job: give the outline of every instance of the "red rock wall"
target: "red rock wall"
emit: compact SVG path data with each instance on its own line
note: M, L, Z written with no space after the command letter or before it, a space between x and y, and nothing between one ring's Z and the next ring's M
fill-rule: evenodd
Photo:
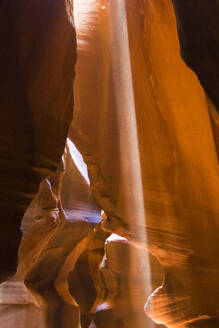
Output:
M146 310L153 319L170 327L174 327L178 324L185 326L214 326L218 324L217 311L218 285L216 277L218 273L217 248L218 223L217 225L218 203L217 114L213 105L209 106L209 101L200 83L204 86L208 96L216 103L210 91L212 82L208 82L208 78L215 81L216 68L213 77L204 76L197 66L189 65L196 71L197 75L187 66L189 55L182 59L183 40L194 40L195 65L200 63L199 51L195 46L197 41L194 29L188 37L186 23L193 13L195 17L191 24L202 23L200 11L195 11L195 2L190 2L188 6L179 1L174 1L174 9L171 1L133 1L127 3L112 1L104 4L107 9L100 10L97 27L89 32L95 46L90 54L90 61L80 54L77 68L78 76L76 80L76 113L71 129L71 136L83 154L88 166L91 182L91 187L100 205L106 211L107 219L103 225L108 230L147 244L149 249L159 260L165 270L165 278L163 286L153 294L148 303ZM201 66L210 69L218 56L213 52L214 62L207 56ZM200 33L198 39L207 55L206 34L202 38ZM177 21L185 36L180 35L181 51L178 37ZM207 30L211 45L213 20ZM211 7L209 16L217 5L215 1ZM90 73L86 75L82 73L85 66ZM91 86L86 91L86 97L83 85ZM90 71L99 71L95 76ZM86 116L85 111L89 111L90 115ZM199 33L205 28L203 24ZM203 0L200 8L204 8Z
M72 119L73 99L72 87L76 54L75 41L75 32L69 5L66 0L50 1L10 1L1 1L0 10L1 31L0 36L1 49L0 56L0 95L1 109L0 132L0 169L1 173L0 192L1 221L0 238L0 259L1 265L0 272L2 279L16 271L17 261L17 251L21 237L20 224L25 211L33 197L37 193L40 181L47 176L58 167L63 152L69 125Z
M218 38L217 21L218 1L214 0L208 8L206 0L200 0L199 9L195 1L166 0L96 1L75 1L75 18L78 44L75 86L75 112L72 124L74 67L76 56L75 35L71 2L62 0L41 2L34 0L29 2L8 0L0 3L1 33L1 60L0 95L2 110L0 125L0 170L1 174L0 205L2 216L0 234L0 271L2 281L17 270L17 250L21 239L20 222L27 208L22 225L23 237L19 253L19 266L15 276L0 287L0 312L4 318L10 317L14 323L16 305L26 303L24 321L26 326L31 315L36 319L36 306L40 317L40 325L50 328L115 328L154 327L158 324L164 324L168 327L215 327L219 325L217 300L219 295L218 282L219 263L217 258L219 197L218 182L218 73L217 56ZM71 141L78 147L88 167L89 183L86 171L77 169L81 158ZM63 160L60 164L69 127L69 138ZM31 298L24 286L23 281L36 298ZM11 297L6 291L13 288L16 296ZM154 320L155 324L144 314L144 307L146 313ZM101 207L105 213L101 222ZM18 302L19 292L23 299Z

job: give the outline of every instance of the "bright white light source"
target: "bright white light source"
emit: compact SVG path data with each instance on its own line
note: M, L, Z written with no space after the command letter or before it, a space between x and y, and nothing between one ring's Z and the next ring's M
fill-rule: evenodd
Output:
M87 166L84 161L82 156L78 150L75 146L73 142L72 142L68 137L67 142L70 152L71 156L76 166L84 179L89 186L90 184L90 179L89 181Z
M103 4L102 9L105 10L106 8L105 4L104 6Z
M110 242L117 241L121 241L119 242L123 241L128 242L128 240L126 238L114 233L110 235L106 240L106 244Z

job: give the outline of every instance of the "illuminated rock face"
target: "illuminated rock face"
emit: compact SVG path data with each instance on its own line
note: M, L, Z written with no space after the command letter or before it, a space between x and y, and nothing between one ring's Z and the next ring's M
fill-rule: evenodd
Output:
M158 263L151 259L149 267L146 257L148 256L146 250L138 247L123 237L113 234L105 240L105 253L100 268L100 281L99 283L102 288L102 302L97 305L93 322L97 328L110 327L120 328L118 327L131 328L136 326L141 327L158 327L144 314L144 307L145 299L149 296L150 292L151 286L148 286L148 280L147 275L151 272L157 277L153 287L158 287L162 279L162 270Z
M66 167L61 166L57 172L41 183L40 189L38 195L32 203L25 216L23 222L23 238L20 249L17 279L24 279L26 284L36 297L43 311L46 327L56 328L61 327L65 328L72 327L80 327L80 310L78 305L70 293L68 279L70 272L75 271L75 266L78 260L87 249L89 244L93 237L95 227L99 224L100 218L100 211L96 203L92 198L89 187L75 165L70 150L71 143L69 141L64 158Z
M24 327L28 327L28 321L40 328L79 327L85 328L92 327L134 327L137 323L142 327L155 327L151 320L144 315L144 303L151 290L151 286L147 286L147 276L152 272L155 278L154 287L158 287L162 279L162 270L157 263L147 267L147 252L142 248L137 247L126 239L116 235L109 236L109 234L100 229L100 210L91 194L87 181L85 171L79 171L77 165L81 168L81 159L69 139L63 160L57 172L41 182L39 192L32 202L25 215L22 223L23 237L19 253L19 263L18 270L15 276L0 287L0 312L2 317L13 325L16 320L20 320ZM34 299L25 287L23 281L36 298ZM9 327L5 321L5 328Z
M206 1L200 0L199 10L195 1L161 0L102 1L76 1L75 15L79 15L83 4L85 18L75 17L82 30L78 29L78 45L75 87L75 115L70 127L66 148L60 165L72 114L72 88L75 58L75 39L70 2L61 0L40 2L35 0L24 6L24 0L2 3L0 14L3 28L1 34L2 53L1 98L5 109L0 123L1 147L0 169L3 173L0 203L7 225L2 220L0 258L2 279L16 271L17 248L21 238L20 221L25 211L22 225L23 237L19 253L19 263L16 275L0 287L0 315L13 326L18 303L24 309L25 325L29 328L30 317L35 318L31 324L41 328L112 328L157 327L143 312L144 310L158 324L164 324L168 327L215 327L219 326L218 301L219 296L218 223L219 201L218 176L218 159L219 135L218 130L217 21L218 1L213 0L208 9ZM79 149L88 167L88 174L80 156L77 152L72 140ZM100 207L106 213L101 223ZM37 299L30 296L23 282ZM13 297L6 291L14 288ZM22 315L18 310L17 319Z
M219 194L218 185L218 162L217 153L218 141L217 112L206 96L206 93L216 106L218 85L217 72L217 52L207 50L206 42L207 34L200 33L196 38L195 29L188 35L187 27L203 20L195 9L195 2L174 1L175 8L171 1L132 1L122 2L111 1L106 4L106 10L99 11L96 29L90 29L88 41L92 39L93 52L86 48L85 54L79 52L75 90L76 100L76 113L69 133L83 154L88 166L91 182L91 187L100 205L108 215L103 225L106 229L147 245L150 252L157 257L165 272L165 279L162 287L154 292L150 298L145 309L153 319L168 326L197 327L218 325L218 311L217 300L219 295L218 280L219 263L217 259ZM190 25L185 26L192 12L195 17ZM209 46L214 35L215 39L218 30L209 34ZM215 16L206 30L211 31L215 23ZM214 1L209 12L217 9L217 2ZM177 23L180 30L181 52L178 38ZM91 86L85 91L90 97L85 96L83 85ZM200 46L193 49L191 40ZM200 1L202 11L206 2ZM216 68L213 73L208 75L214 65ZM204 24L200 28L200 32L205 29ZM102 60L99 64L98 56L102 56ZM85 67L88 74L82 74ZM91 115L84 115L88 109ZM99 72L94 78L93 71ZM207 9L202 17L209 13ZM175 16L174 7L177 15L177 22ZM89 62L85 59L89 54Z
M64 149L68 128L72 118L73 100L72 88L75 57L76 53L75 44L75 32L72 23L70 9L65 0L51 1L32 1L28 3L22 0L9 1L1 1L0 8L1 31L0 36L1 49L0 54L0 95L1 109L0 132L0 168L1 172L0 193L1 222L0 227L0 275L2 280L16 271L17 261L17 251L21 237L20 224L25 211L38 190L40 181L57 168ZM7 248L7 256L4 255Z

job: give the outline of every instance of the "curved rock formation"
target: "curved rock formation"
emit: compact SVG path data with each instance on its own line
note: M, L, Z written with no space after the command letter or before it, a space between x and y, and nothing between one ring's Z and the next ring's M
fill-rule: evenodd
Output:
M80 310L78 305L70 293L68 285L68 277L70 273L74 268L81 255L87 250L89 242L93 237L95 227L99 224L100 218L99 209L91 196L89 187L85 182L83 177L78 170L72 157L72 153L70 150L71 144L69 140L65 156L66 167L61 166L59 170L41 183L41 187L37 196L25 215L23 223L24 234L19 254L20 256L17 278L25 280L25 284L31 289L43 309L46 327L60 327L64 328L73 327L80 327Z
M71 294L77 302L80 307L81 321L81 328L87 328L94 324L93 320L95 316L96 309L102 302L106 293L106 291L102 283L100 272L100 265L102 261L104 254L104 245L105 241L109 234L101 230L100 227L96 226L93 235L88 244L86 250L82 253L77 262L74 268L70 273L68 278L69 288ZM107 325L105 320L101 323ZM109 324L113 324L110 319Z
M219 0L212 0L210 4L208 0L202 0L198 2L194 0L190 1L176 0L172 0L176 14L177 25L181 48L181 54L187 65L195 71L199 79L207 94L213 102L217 109L219 106L219 97L218 93L219 85L219 64L218 66L219 59L218 55L219 51L219 24L218 20L219 12Z
M210 325L218 325L218 313L217 300L219 291L217 278L219 267L217 256L218 224L217 224L219 192L218 187L217 126L209 114L209 102L195 73L189 69L181 56L175 14L171 1L112 1L104 3L104 10L98 7L99 12L96 27L88 32L88 43L92 39L92 47L87 46L85 55L79 50L75 91L76 95L76 108L75 117L70 130L71 136L83 154L88 166L92 189L100 205L108 215L104 225L106 229L147 245L149 251L157 257L165 270L165 278L163 286L152 295L145 309L156 321L171 327L178 325L184 327ZM215 75L203 76L199 68L193 67L203 84L208 84L207 92L216 105L214 94L218 83L214 84ZM207 65L200 65L210 71L217 57L217 53L213 53L214 59L212 63L206 56ZM177 14L178 24L182 16L186 19L186 12L182 10ZM182 8L195 5L193 1L186 4L181 3ZM193 25L201 16L195 11ZM203 51L207 50L204 36L203 36ZM180 2L175 0L175 10ZM190 41L195 36L191 30ZM215 0L210 11L216 6ZM99 75L94 75L93 71L98 71ZM100 55L103 61L97 61ZM82 73L85 68L88 75ZM198 58L194 65L199 65ZM91 115L86 116L87 110ZM89 61L85 58L89 54ZM90 87L84 90L85 85Z
M151 286L148 286L148 280L147 276L152 272L155 277L153 287L158 286L162 280L162 270L158 263L151 258L150 263L148 267L147 254L144 248L140 248L123 237L113 234L105 241L105 254L102 262L100 268L101 279L100 283L102 287L102 303L97 304L94 320L95 328L112 327L118 328L116 327L132 328L136 326L139 327L157 327L144 313L144 306L145 300L149 295L151 291Z
M164 324L168 327L217 327L219 323L218 299L219 295L219 263L217 253L219 200L218 175L219 125L218 108L218 32L216 19L219 3L215 0L207 8L207 0L194 1L166 0L101 0L76 0L74 13L78 36L78 61L76 66L75 97L75 116L70 128L65 154L60 165L73 108L72 87L76 54L71 0L41 1L7 0L0 3L1 33L1 60L0 95L3 111L0 127L1 145L0 169L1 175L0 206L2 213L0 252L0 276L2 280L16 271L17 249L21 238L20 221L27 207L22 226L23 237L19 253L19 265L16 275L0 287L0 312L3 318L8 316L10 293L4 292L13 288L21 300L11 298L11 309L23 304L42 315L38 324L50 328L111 328L156 327L144 314L143 309L158 324ZM148 252L157 258L164 271L163 283L159 288L162 272L160 267ZM35 302L23 285L23 280L39 301ZM88 168L84 164L77 148L81 151ZM100 207L104 211L102 224ZM109 233L115 233L107 239Z
M73 95L72 88L74 72L74 65L76 56L75 35L70 5L70 1L64 0L52 1L48 0L27 2L22 0L1 1L0 10L1 31L0 36L1 49L0 54L0 100L1 104L0 137L0 169L1 173L0 190L1 225L0 234L0 272L1 280L16 272L17 262L17 251L21 238L20 223L25 211L38 190L41 180L57 169L64 149L69 125L71 121L73 108ZM4 253L7 248L7 257Z
M80 155L69 139L63 160L57 172L41 182L39 192L32 202L25 215L22 226L23 236L19 254L19 264L17 274L9 281L3 284L0 289L0 312L3 318L12 324L17 320L21 320L23 325L27 325L32 316L32 325L38 324L38 328L53 327L80 327L84 328L99 327L132 327L137 323L142 327L155 327L144 314L144 304L146 297L150 292L150 286L147 286L147 275L151 272L156 279L154 287L158 287L161 281L162 273L159 266L152 261L152 266L147 266L147 254L145 250L137 247L126 239L114 234L106 240L109 234L100 229L100 211L91 194L86 178L85 170L80 173L78 167L82 168ZM26 284L35 296L35 301L23 284L24 279Z

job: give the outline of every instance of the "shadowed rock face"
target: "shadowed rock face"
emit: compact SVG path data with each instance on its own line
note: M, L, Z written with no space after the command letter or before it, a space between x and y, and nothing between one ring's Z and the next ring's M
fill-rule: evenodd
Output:
M86 307L86 296L83 304L79 302L80 308L75 300L70 293L68 278L71 271L77 272L76 264L83 253L87 251L90 241L94 236L94 230L99 224L100 218L100 210L92 197L88 184L86 184L83 177L75 164L68 146L67 146L64 158L65 165L62 164L55 174L52 175L41 183L39 192L26 213L23 222L23 228L24 232L19 254L19 263L17 275L17 279L25 280L26 284L32 291L39 301L44 315L44 319L47 327L56 328L61 328L80 327L80 314ZM76 286L76 291L72 294L80 297L80 291L84 288L83 281L85 274L80 282L81 286ZM75 287L73 279L73 288ZM89 304L89 295L87 298Z
M23 238L20 250L20 260L16 277L2 287L4 291L14 286L21 295L25 292L23 281L36 296L41 306L47 328L129 327L155 325L143 315L143 305L150 289L150 271L160 277L161 271L153 271L153 261L148 259L146 249L158 259L164 270L165 276L162 286L155 285L144 309L156 323L171 327L214 328L218 326L219 273L218 244L219 229L218 220L219 207L218 160L218 116L213 104L218 104L217 85L217 16L218 2L212 0L208 9L206 1L200 0L200 7L195 1L159 0L112 0L102 7L96 0L90 0L93 11L91 23L80 40L75 91L76 107L75 116L70 129L70 137L79 147L88 165L90 185L74 165L69 140L65 156L66 169L61 165L57 171L72 113L72 86L75 58L75 41L71 7L66 0L44 1L5 0L0 3L1 31L0 35L1 49L0 99L3 113L0 128L1 215L0 258L2 279L16 270L17 249L20 239L20 220L42 181L37 195L26 212L23 223ZM117 234L117 240L111 237L106 241L104 258L100 267L106 233L100 233L100 205L107 215L101 227ZM9 312L4 302L0 309L7 319ZM212 101L211 105L206 100L206 94ZM35 305L28 295L29 304Z
M85 328L92 327L118 327L133 328L137 323L141 328L156 327L144 313L144 302L150 291L150 282L146 278L151 271L153 275L153 288L158 287L161 281L162 271L158 263L151 261L152 266L146 261L147 253L144 248L140 248L121 236L113 235L109 238L109 233L100 229L100 211L93 197L89 188L76 166L69 147L71 144L68 139L68 144L62 163L57 171L41 182L39 191L26 212L22 222L23 236L19 252L19 263L17 272L13 279L2 284L0 290L0 312L2 317L12 325L19 319L26 328L32 317L33 326L38 323L38 328L63 328L80 327ZM34 299L24 285L24 281L36 298ZM5 321L5 328L9 327Z
M57 169L63 152L69 125L71 121L73 108L73 99L72 87L74 72L74 66L76 54L74 26L72 24L72 15L70 6L66 0L49 1L51 0L39 1L8 0L0 2L0 42L1 46L0 53L0 105L1 109L0 132L0 209L1 213L0 228L0 279L4 280L9 275L16 271L17 261L17 251L21 237L20 224L25 211L38 189L41 180Z
M95 315L95 311L97 306L102 303L104 297L106 292L101 280L100 269L100 265L102 261L104 254L104 247L105 239L108 237L109 233L102 231L97 225L95 231L89 242L85 251L81 255L78 259L74 269L70 273L68 278L69 288L71 294L74 298L80 307L81 320L81 324L82 328L87 328L90 326L91 322ZM102 324L106 323L104 320Z
M150 328L161 327L154 324L151 319L146 316L144 312L144 304L146 299L149 295L152 287L151 281L147 278L150 272L154 275L153 288L158 287L162 280L162 270L160 265L151 258L149 262L147 258L148 255L144 248L138 248L135 244L120 236L113 234L105 240L105 253L100 267L100 277L99 286L101 286L102 298L99 294L99 303L96 307L95 316L93 322L96 328L112 327L119 328L147 327Z
M219 0L214 0L210 1L206 0L202 0L198 1L194 0L187 1L181 0L172 0L175 10L182 56L188 66L195 71L199 79L207 94L215 105L218 110L219 106L219 29Z

